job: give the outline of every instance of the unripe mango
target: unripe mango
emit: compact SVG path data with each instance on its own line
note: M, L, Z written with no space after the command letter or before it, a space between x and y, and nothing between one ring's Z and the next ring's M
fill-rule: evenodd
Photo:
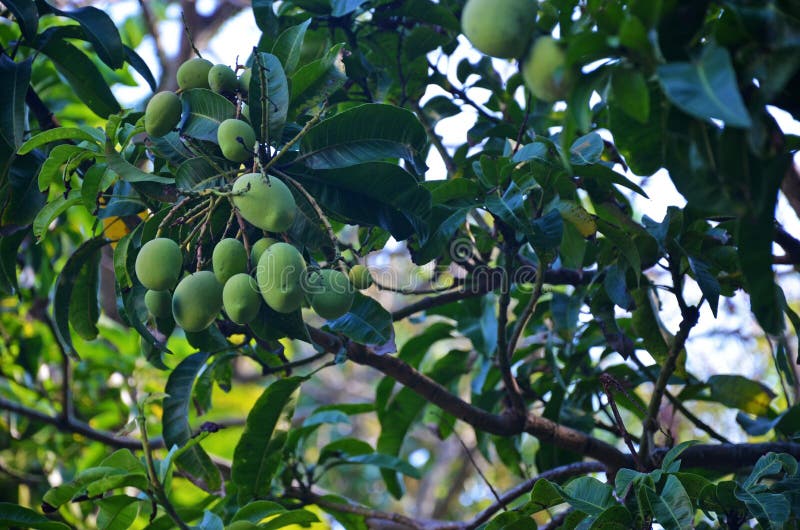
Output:
M148 289L156 291L164 291L173 288L178 281L182 269L183 257L177 242L167 238L156 238L144 244L138 253L135 264L135 273L141 284Z
M232 238L227 238L218 242L215 247L212 254L212 266L215 276L220 283L224 285L233 275L240 273L246 273L248 262L246 250L241 242Z
M305 262L299 251L290 244L278 242L266 249L260 257L256 272L257 283L263 298L269 307L278 312L289 313L300 308L304 298L300 280L305 276L306 266Z
M361 290L369 288L373 282L369 269L365 266L361 264L356 264L348 271L348 277L351 283L356 289Z
M269 237L264 237L255 242L251 248L251 266L256 269L259 259L265 250L272 245L278 242L277 240Z
M185 62L178 68L176 77L179 87L183 90L198 88L209 88L208 79L209 72L213 65L210 61L200 58L194 58Z
M250 125L246 121L231 118L225 120L219 125L217 133L218 143L226 159L236 162L242 162L254 156L254 145L256 141L255 133Z
M246 324L252 321L258 314L261 303L261 298L256 280L248 274L244 273L239 273L231 277L225 284L223 290L223 306L229 318L234 322L238 324Z
M222 294L223 288L211 271L201 271L190 275L181 280L175 289L172 300L172 310L176 323L188 332L198 332L207 328L214 322L222 307Z
M238 80L238 85L240 93L247 94L249 91L249 87L251 80L252 71L251 68L246 68L240 76Z
M180 99L174 92L164 91L156 94L151 98L146 107L144 119L144 124L146 132L153 137L160 137L166 135L176 127L180 121L182 109L182 104Z
M461 24L462 32L475 48L488 55L500 58L517 58L523 55L530 40L534 29L538 6L536 0L468 0L462 12Z
M566 54L555 39L549 36L543 36L536 40L522 66L522 73L525 84L534 96L546 102L554 102L564 98L571 87L574 77L573 72L566 67Z
M233 194L233 201L244 219L258 228L273 232L283 232L290 228L296 215L296 203L291 192L285 184L275 177L269 177L269 184L260 173L252 173L243 175L236 180L232 188Z
M306 287L312 307L318 315L329 320L338 318L348 312L354 300L354 290L347 276L343 272L333 269L327 269L310 273Z
M158 318L168 318L171 314L171 303L172 297L169 291L159 291L149 290L145 293L144 302L150 314Z
M208 82L210 89L215 92L223 94L228 93L232 93L238 88L238 81L234 72L231 68L223 64L215 64L208 72Z

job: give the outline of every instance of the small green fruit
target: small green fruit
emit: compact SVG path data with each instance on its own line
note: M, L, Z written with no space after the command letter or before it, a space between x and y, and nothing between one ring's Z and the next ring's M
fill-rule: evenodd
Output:
M212 254L212 267L215 275L220 284L224 284L235 274L247 272L247 267L248 263L246 250L241 242L232 238L227 238L218 242L215 247Z
M257 283L263 298L269 307L280 313L290 313L300 308L303 302L303 290L301 286L301 279L305 276L306 266L305 262L299 251L290 244L278 242L266 249L260 257L256 272Z
M261 298L256 280L248 274L244 273L240 273L231 277L225 284L223 290L223 306L229 318L237 324L246 324L252 321L258 314L261 303Z
M462 12L461 24L462 32L475 48L488 55L500 58L517 58L523 55L531 39L537 13L537 0L468 0Z
M238 82L238 86L241 93L246 94L249 92L249 87L251 80L251 76L252 72L251 68L246 68L239 77Z
M156 238L144 244L137 255L135 266L135 273L141 284L148 289L156 291L164 291L173 288L180 277L182 268L183 258L178 244L169 238Z
M232 188L233 194L233 201L245 220L257 227L270 232L283 232L290 228L295 218L297 207L291 192L285 184L276 177L269 177L269 184L260 173L252 173L243 175L236 180Z
M180 326L187 332L198 332L207 328L214 322L222 307L222 297L223 287L217 280L211 271L200 271L183 278L175 289L172 300L172 312L176 322Z
M198 88L209 88L208 77L209 72L213 65L210 61L200 58L193 58L183 63L178 69L176 75L178 86L183 90Z
M564 98L571 87L574 77L572 71L566 68L566 54L555 39L549 36L543 36L536 40L522 66L522 74L526 85L534 96L546 102L554 102Z
M256 141L255 133L250 125L244 121L236 119L226 119L218 126L217 136L218 142L224 156L229 160L236 162L242 162L252 157L253 153L254 145Z
M215 92L223 94L232 93L237 89L238 83L236 75L232 69L226 65L222 64L216 64L208 71L208 82L210 89Z
M329 320L338 318L348 312L354 300L354 290L347 276L342 271L331 269L326 269L318 272L309 274L307 290L313 310L320 316Z
M251 248L251 265L253 268L257 267L259 259L265 250L272 245L278 242L278 240L268 237L263 238L255 242Z
M144 119L145 129L150 136L155 137L160 137L166 135L176 127L180 121L182 109L182 104L180 98L173 92L164 91L156 94L151 98L146 107Z
M373 282L369 269L365 266L361 264L355 264L349 271L348 276L351 283L356 289L361 290L369 288Z
M150 313L157 318L168 318L171 314L171 303L172 297L169 291L160 291L148 290L145 294L144 299L145 305Z

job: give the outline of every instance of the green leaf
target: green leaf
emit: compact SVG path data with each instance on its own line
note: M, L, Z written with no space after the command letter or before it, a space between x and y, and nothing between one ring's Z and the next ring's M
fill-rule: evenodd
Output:
M656 520L667 530L689 530L693 529L694 509L690 499L680 480L669 474L659 496L647 487L647 490Z
M747 290L750 297L751 309L765 332L775 335L779 335L785 326L785 322L778 292L779 287L775 283L772 265L772 245L774 226L773 209L765 208L766 212L756 217L752 216L745 217L739 221L737 233L739 262L747 284Z
M711 391L710 399L729 407L738 409L748 413L760 416L766 415L770 409L770 403L775 398L775 394L763 384L739 375L713 375L707 381Z
M68 304L68 320L77 334L85 340L94 340L98 334L97 323L100 313L100 308L98 299L100 276L100 265L101 255L99 247L90 255L85 256L83 265L79 270L77 276L73 279L71 288L72 292ZM103 245L109 242L105 240L101 240ZM61 285L57 282L57 289Z
M687 256L688 262L693 275L708 303L713 315L716 317L718 308L719 298L721 291L721 287L716 277L711 273L710 266L702 259L690 256Z
M271 501L257 500L242 506L235 514L232 519L232 522L244 520L256 523L271 515L286 511L282 505Z
M635 527L632 514L625 506L616 505L608 508L596 517L589 528L591 530L628 530Z
M639 71L626 68L618 68L613 73L611 82L613 97L613 104L617 105L625 113L632 118L641 123L647 123L650 112L650 99L649 92L646 81L643 74Z
M348 224L358 224L362 226L379 226L392 234L398 241L407 239L415 230L424 234L428 224L421 220L427 216L430 206L430 193L418 183L414 177L398 165L384 162L372 162L347 168L324 170L311 170L295 164L286 172L295 177L329 214ZM303 204L303 198L293 190L298 197L297 204Z
M181 129L181 134L198 139L217 143L217 130L221 122L227 119L235 118L236 110L233 104L224 97L208 89L196 88L185 91L180 95L184 108L184 119Z
M427 136L422 125L413 113L405 109L386 104L366 104L354 107L323 121L311 128L301 141L301 153L297 160L314 169L332 169L352 166L367 162L371 162L394 158L401 158L410 164L418 174L423 174L426 168L423 158L427 144Z
M776 530L784 528L783 523L789 520L791 510L791 506L788 498L781 494L772 493L761 491L756 491L745 489L737 485L735 492L735 498L743 502L751 514L767 524L768 528Z
M53 129L43 131L35 135L20 146L16 153L21 154L26 154L35 149L41 146L51 142L68 140L85 141L96 143L96 138L92 135L81 129L73 127L60 127Z
M22 144L27 126L25 100L25 96L30 82L32 59L17 63L4 54L0 58L0 76L4 80L0 85L0 137L13 151ZM0 167L0 179L4 176L6 164L2 163Z
M33 222L33 231L36 238L41 239L49 228L54 219L73 206L82 203L80 192L72 190L67 197L60 195L52 201L47 203L37 214Z
M539 510L548 508L564 502L564 499L554 483L546 479L540 479L535 482L530 494L530 501L539 508Z
M297 67L301 54L305 34L312 20L311 18L297 25L289 27L280 34L273 45L272 50L272 54L279 59L283 66L284 71L287 76L291 76Z
M27 528L41 530L70 530L69 526L62 523L48 520L45 516L27 508L15 504L4 502L0 502L0 526Z
M155 174L149 173L143 171L126 160L108 144L106 147L106 160L110 169L119 175L122 180L132 183L143 182L151 182L161 184L174 184L174 178L162 177Z
M125 59L145 80L154 93L157 89L158 83L144 60L131 48L127 46L124 46L125 54Z
M600 161L604 146L602 137L597 132L592 132L575 140L570 147L570 163L574 165L589 165L594 164Z
M313 513L307 510L301 509L284 512L266 522L259 525L259 530L277 530L292 525L306 526L313 523L318 523L319 521L318 517Z
M775 475L783 471L790 475L796 475L798 467L798 462L790 455L786 453L774 453L770 452L760 457L753 468L750 474L741 485L745 489L752 489L762 479L771 475Z
M707 121L717 119L732 127L750 128L752 121L741 97L737 83L736 75L727 49L711 43L704 46L700 55L690 63L669 63L658 67L658 77L665 94L671 102L686 112L696 117Z
M97 527L102 530L125 530L131 526L137 517L141 501L142 500L125 495L115 495L117 496L106 497L97 501L97 505L99 509L97 516Z
M373 465L378 466L384 469L388 469L396 471L413 478L420 479L422 476L420 470L416 468L407 462L394 456L378 453L372 453L363 455L349 456L344 458L344 462L354 464Z
M247 500L267 494L270 490L272 479L281 460L281 447L270 447L276 426L282 415L290 418L293 414L296 392L305 378L295 377L277 380L265 389L248 415L243 433L235 449L232 468L232 479L238 489L240 501Z
M70 310L72 306L73 292L75 288L88 287L87 282L92 280L86 277L94 273L96 282L101 248L110 242L101 236L90 240L81 245L69 258L60 273L56 282L53 300L53 309L55 325L59 341L67 354L74 359L78 360L78 355L74 348L69 330ZM75 317L83 331L95 322L90 322L97 313L97 283L95 283L95 289L93 294L79 293L86 298L83 304L77 302L74 307L83 310L84 314ZM89 263L89 272L82 272ZM89 307L92 303L96 304L94 311ZM83 284L80 283L83 276Z
M252 72L248 95L249 111L249 116L257 137L261 142L266 142L267 138L262 138L262 89L257 58L259 58L265 70L265 80L267 84L266 100L268 132L270 143L279 143L286 120L289 107L289 88L287 79L281 63L275 55L259 52L257 57L253 59Z
M192 436L189 420L189 411L194 381L200 369L204 367L209 353L199 352L186 357L172 372L167 381L165 391L169 396L164 399L162 423L165 446L170 447L174 445L182 447L189 441ZM222 480L219 470L202 447L196 444L177 458L176 462L179 468L187 474L189 479L199 487L211 493L220 491L222 487Z
M363 344L381 347L376 353L392 353L396 351L396 346L394 342L394 331L391 314L373 299L355 292L354 302L349 312L335 320L328 322L326 327L334 332L343 334L355 341Z
M89 6L69 11L61 10L42 1L39 6L48 8L42 10L42 15L48 12L74 20L79 23L88 41L91 42L99 58L112 69L117 69L122 67L125 57L125 50L119 33L112 19L103 11L97 8Z
M589 515L594 516L600 515L604 511L616 502L613 497L613 489L607 484L603 483L592 477L580 477L571 481L562 488L559 488L561 494L568 503L577 510L581 511Z
M102 118L108 118L111 114L118 113L121 109L118 103L97 67L85 54L72 44L61 38L49 38L48 32L53 29L57 30L59 28L51 28L39 35L33 46L49 57L58 71L67 81L74 90L79 99L85 103L93 112Z
M196 191L220 185L224 182L224 178L206 158L202 157L196 157L183 161L175 172L175 182L178 187L183 190L187 190ZM224 166L225 162L220 159L211 159L218 167Z
M289 108L293 111L291 117L296 118L304 114L313 108L327 100L329 96L343 86L347 78L343 61L344 48L342 44L337 44L328 51L325 56L299 68L290 78L291 91Z
M676 462L680 462L678 458L683 451L699 442L695 440L689 440L679 444L668 451L662 460L661 469L667 472L673 472L678 470L671 470L672 464Z
M17 22L24 37L29 41L34 40L38 30L39 14L34 0L4 0L4 5L10 10Z
M331 16L336 17L342 17L355 11L363 4L364 4L366 0L331 0Z

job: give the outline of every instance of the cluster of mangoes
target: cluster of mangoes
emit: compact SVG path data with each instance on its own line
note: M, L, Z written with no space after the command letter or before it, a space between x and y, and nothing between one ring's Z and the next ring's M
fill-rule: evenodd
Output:
M237 92L247 93L252 71L246 68L238 79L232 68L222 64L213 65L210 61L200 58L193 58L183 63L179 68L176 75L179 90L188 90L198 88L205 88L229 97ZM175 129L180 122L182 113L182 103L177 94L170 91L156 93L149 101L145 111L144 124L146 132L153 137L161 137ZM223 121L219 126L217 134L218 143L225 158L233 162L242 162L253 157L256 135L250 124L243 120L232 118Z
M213 324L223 308L229 320L242 325L252 322L258 315L263 301L274 311L288 313L298 310L306 301L319 316L334 320L348 312L353 302L355 289L367 289L372 282L369 270L363 265L354 265L347 274L337 269L308 268L302 255L293 245L267 237L261 238L251 247L249 258L243 242L232 238L221 239L215 246L212 255L212 270L203 270L181 277L183 269L183 255L177 243L171 239L160 237L146 242L138 253L135 264L136 277L147 290L144 299L147 309L154 316L160 318L172 317L185 331L200 332Z
M522 59L521 71L524 82L534 96L546 102L553 102L563 98L568 92L574 80L574 73L566 63L566 54L557 41L547 33L534 39L539 8L538 0L468 0L462 13L461 24L463 33L476 49L490 56L509 59L513 58Z
M190 332L202 331L213 324L222 310L230 321L242 325L250 324L261 313L262 301L275 312L292 313L307 304L324 319L335 319L347 313L352 306L355 290L368 288L373 283L369 272L363 265L354 265L347 274L339 270L308 267L302 254L291 244L263 236L248 250L240 239L223 238L214 245L210 270L200 270L183 276L184 256L179 245L171 238L157 237L142 245L135 262L135 275L147 291L143 300L149 312L156 318L174 318L177 325ZM244 221L261 230L274 234L284 233L292 226L298 210L292 191L276 176L246 172L236 177L227 195ZM177 80L180 90L206 88L231 98L246 94L251 75L249 68L238 78L233 70L225 65L213 65L205 59L195 58L184 63L177 71ZM237 164L253 158L257 149L255 132L245 120L229 119L220 123L217 134L218 143L224 157ZM181 120L182 102L174 92L160 92L152 97L146 108L144 119L145 130L152 137L164 136L176 128Z

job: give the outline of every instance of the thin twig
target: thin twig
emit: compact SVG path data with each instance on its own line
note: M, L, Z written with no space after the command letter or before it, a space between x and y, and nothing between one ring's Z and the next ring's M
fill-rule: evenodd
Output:
M185 16L185 12L181 10L181 17L184 30L187 39L192 49L197 56L197 57L202 58L201 54L195 45L192 35Z
M542 293L546 269L540 260L537 268L536 277L532 294L525 308L515 324L511 337L508 344L508 356L511 358L516 350L517 344L523 331L535 310Z
M299 141L306 135L306 133L319 121L322 111L311 118L303 127L300 132L284 145L282 149L273 156L266 164L262 166L262 174L266 177L269 169L282 157Z
M144 416L138 416L136 421L139 427L142 437L142 444L150 483L154 490L153 495L162 505L167 514L181 530L189 530L188 526L180 517L170 501L162 483L155 468L152 452L152 448L149 442L146 426L146 422Z
M617 427L636 464L638 471L644 472L646 469L637 452L630 435L622 419L613 395L614 390L618 389L622 389L622 385L608 373L602 373L599 379L613 412L613 417Z
M508 313L510 302L510 270L518 249L514 242L514 234L512 229L504 227L497 219L498 226L503 230L505 249L505 261L502 268L502 272L497 323L497 351L496 358L511 407L515 414L520 418L524 418L526 414L526 408L520 387L511 371L511 353L507 337Z
M443 161L447 172L447 178L452 178L457 170L457 165L454 160L445 147L440 136L435 131L434 126L417 101L415 99L411 105L413 109L416 113L434 147L435 147Z

